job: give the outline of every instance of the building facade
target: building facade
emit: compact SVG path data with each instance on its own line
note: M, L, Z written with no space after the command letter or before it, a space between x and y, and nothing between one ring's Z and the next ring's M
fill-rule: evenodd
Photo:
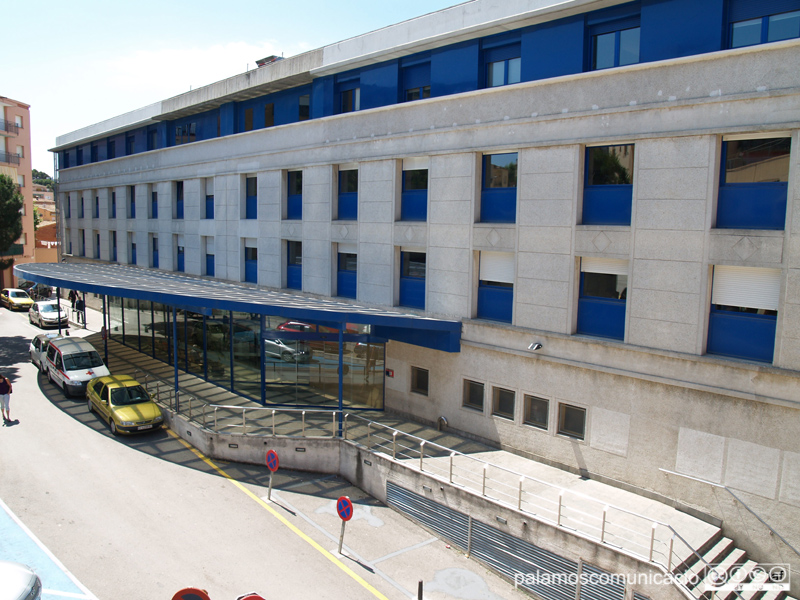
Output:
M0 174L8 175L14 181L18 183L20 191L24 198L22 217L23 233L18 242L10 250L7 256L13 256L16 264L23 264L34 260L33 184L32 177L30 119L29 105L0 95ZM6 271L0 271L0 287L13 287L17 284L13 276L13 271L10 266Z
M800 547L800 274L800 3L796 0L643 0L638 2L517 0L500 3L476 0L259 68L57 138L59 197L64 255L252 284L305 297L342 299L371 307L395 307L420 316L462 321L460 352L444 352L391 340L386 346L385 407L431 424L444 417L449 427L476 438L721 519L727 532L761 561L797 561L789 546ZM789 543L781 541L739 504L744 503Z

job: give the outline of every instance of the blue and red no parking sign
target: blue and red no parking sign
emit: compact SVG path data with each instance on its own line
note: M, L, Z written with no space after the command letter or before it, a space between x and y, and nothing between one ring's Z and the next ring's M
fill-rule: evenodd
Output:
M279 461L277 453L273 450L269 450L266 455L266 464L268 468L272 472L276 472L279 467Z
M346 496L341 496L337 501L337 512L340 517L343 521L348 521L352 518L353 514L353 505L351 500Z

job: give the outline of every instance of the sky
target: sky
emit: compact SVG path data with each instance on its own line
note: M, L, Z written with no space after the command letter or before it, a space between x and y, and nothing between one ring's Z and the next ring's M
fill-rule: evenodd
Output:
M56 137L127 112L252 69L256 60L273 54L288 57L457 4L464 0L345 0L306 0L299 2L268 0L136 0L101 1L91 0L25 0L6 12L2 37L6 51L0 62L0 95L30 104L32 167L53 176L53 156L48 150L56 145Z

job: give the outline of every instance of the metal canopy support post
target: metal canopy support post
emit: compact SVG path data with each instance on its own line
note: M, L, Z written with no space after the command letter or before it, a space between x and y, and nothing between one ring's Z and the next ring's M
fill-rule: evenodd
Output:
M174 374L174 383L176 398L179 390L179 374L178 363L177 326L177 308L173 306L172 309L172 331ZM176 399L176 412L178 409Z
M260 315L260 360L261 382L261 404L266 407L266 366L265 362L266 348L264 341L265 337L266 319L264 315Z
M57 293L58 313L59 317L58 318L58 327L59 337L62 333L61 314L61 304L60 306L61 298L61 287L56 288Z
M104 348L104 359L107 366L108 364L108 327L107 310L108 306L107 301L107 296L103 294L102 325L102 337Z
M345 324L341 324L339 331L339 335L338 362L339 366L338 371L339 375L338 382L338 408L339 412L338 417L338 437L342 437L343 413L343 382L344 372L343 355L344 333Z

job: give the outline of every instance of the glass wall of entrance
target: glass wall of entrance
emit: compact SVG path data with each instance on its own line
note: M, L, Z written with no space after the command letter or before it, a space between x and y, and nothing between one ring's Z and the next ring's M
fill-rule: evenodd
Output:
M107 302L110 339L173 365L176 355L178 368L266 405L291 405L307 407L338 407L340 394L343 407L352 410L365 409L382 410L384 406L384 364L385 344L370 337L369 326L348 325L343 331L309 322L288 321L284 318L241 312L214 310L205 315L149 301L110 297ZM178 333L173 341L173 330Z

